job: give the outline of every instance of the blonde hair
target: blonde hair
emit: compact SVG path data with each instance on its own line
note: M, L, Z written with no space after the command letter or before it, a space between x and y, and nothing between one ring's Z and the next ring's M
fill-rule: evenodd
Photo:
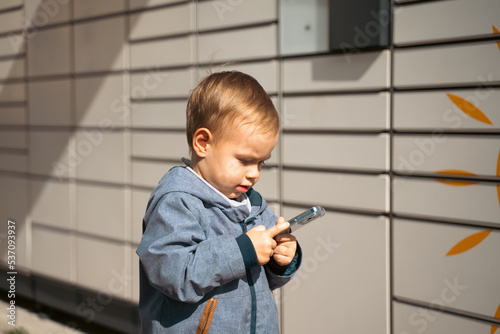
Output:
M232 128L242 123L252 124L256 125L259 132L266 134L277 134L279 130L279 116L271 100L261 85L252 76L236 71L224 71L211 74L201 81L193 91L188 101L186 112L187 119L186 130L188 144L191 152L193 136L199 128L206 128L215 134L214 141L229 138Z

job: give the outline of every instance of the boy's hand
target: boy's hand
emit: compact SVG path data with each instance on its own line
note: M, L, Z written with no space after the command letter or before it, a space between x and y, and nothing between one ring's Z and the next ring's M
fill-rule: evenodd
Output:
M277 245L274 250L273 257L277 264L281 266L285 266L289 264L293 259L295 255L297 246L296 239L292 234L283 234L281 235L277 235L275 238ZM282 217L279 217L277 221L277 226L286 220Z
M251 240L257 255L259 265L264 265L268 263L271 257L275 254L275 250L279 243L273 238L280 233L287 230L289 227L289 223L284 221L283 217L281 221L281 223L279 218L276 225L266 230L264 225L259 225L249 230L247 234L250 239ZM282 235L282 237L291 236L289 235ZM295 253L295 251L293 252L292 259Z

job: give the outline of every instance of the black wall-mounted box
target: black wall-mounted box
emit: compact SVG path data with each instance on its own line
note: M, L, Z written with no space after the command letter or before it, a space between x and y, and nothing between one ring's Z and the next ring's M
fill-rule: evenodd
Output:
M329 7L330 22L329 41L331 51L358 51L387 48L390 44L390 31L391 21L390 0L330 0Z

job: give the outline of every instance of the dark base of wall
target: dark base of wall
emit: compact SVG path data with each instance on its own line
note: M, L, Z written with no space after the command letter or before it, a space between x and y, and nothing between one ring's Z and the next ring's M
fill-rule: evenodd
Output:
M120 299L105 293L88 290L62 282L34 275L25 275L18 272L15 278L15 298L8 298L9 288L7 270L2 270L0 276L0 299L9 302L14 299L16 305L38 312L46 314L53 320L58 322L68 327L68 334L74 328L88 333L99 334L135 334L140 333L140 320L137 305Z

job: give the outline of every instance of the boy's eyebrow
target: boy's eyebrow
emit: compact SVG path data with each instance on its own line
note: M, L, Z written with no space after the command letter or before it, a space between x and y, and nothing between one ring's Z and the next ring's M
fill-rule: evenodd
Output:
M240 158L253 160L259 160L261 159L255 156L247 156L246 158L242 155ZM269 160L271 158L272 154L271 152L268 156L263 159L263 161Z

